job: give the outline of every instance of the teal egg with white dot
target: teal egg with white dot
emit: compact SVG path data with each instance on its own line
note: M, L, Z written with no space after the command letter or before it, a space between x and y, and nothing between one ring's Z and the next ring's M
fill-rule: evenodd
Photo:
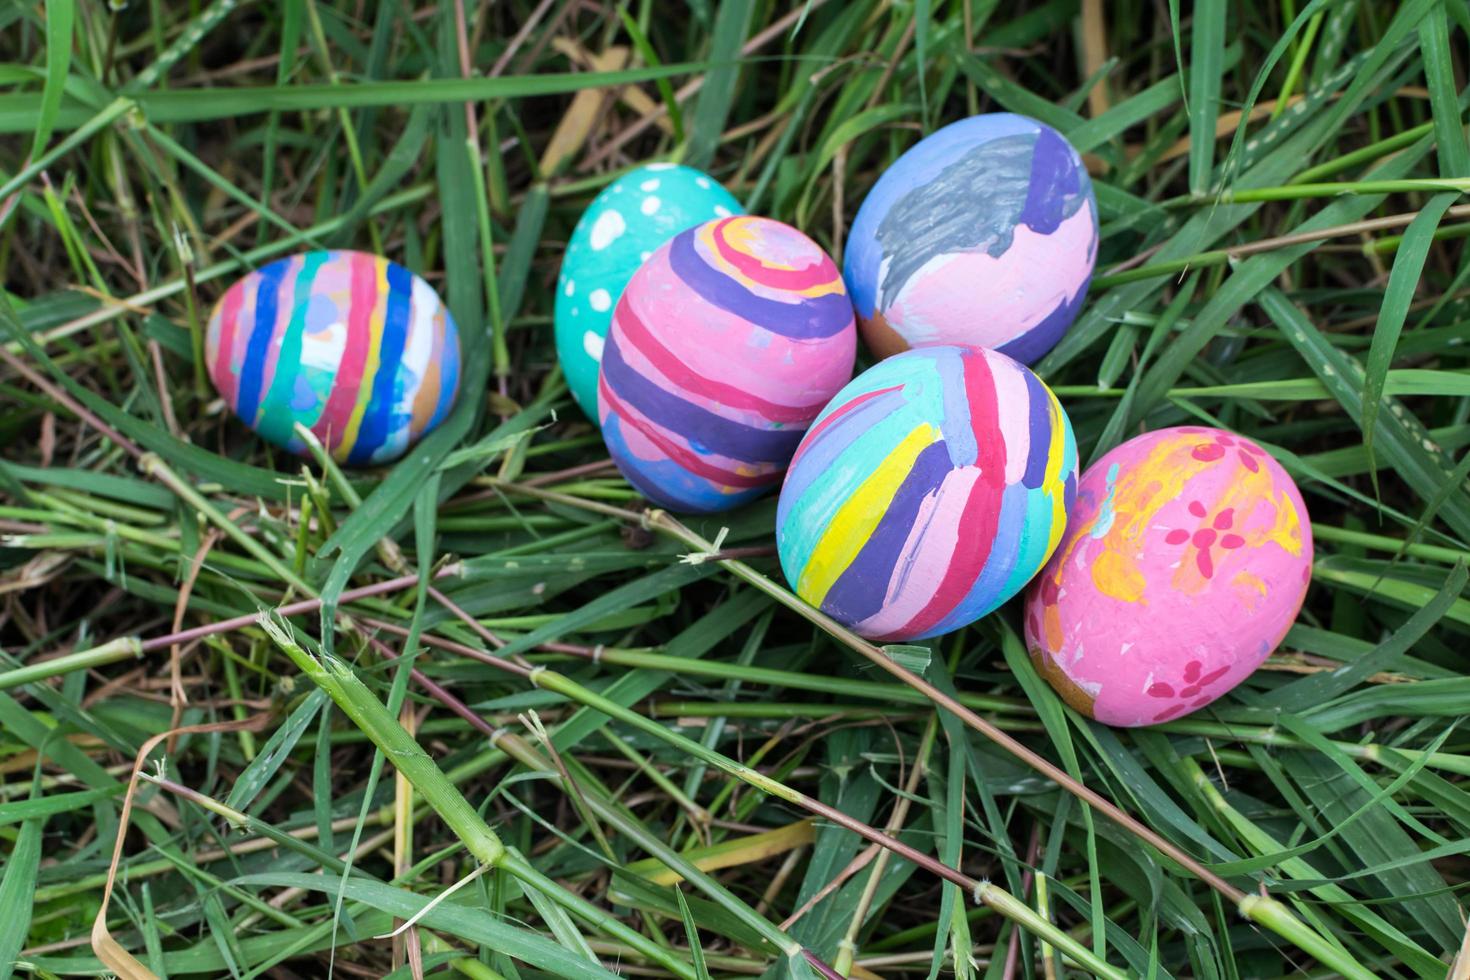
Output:
M602 350L617 302L633 274L650 255L678 233L712 219L745 213L741 205L721 184L697 169L661 162L636 168L613 182L594 199L576 225L564 255L555 297L554 326L558 357L573 397L586 415L595 422L598 416L597 385Z

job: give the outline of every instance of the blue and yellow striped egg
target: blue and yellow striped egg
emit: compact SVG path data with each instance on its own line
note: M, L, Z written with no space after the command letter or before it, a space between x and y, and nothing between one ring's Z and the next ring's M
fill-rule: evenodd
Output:
M298 422L310 430L339 462L365 466L392 461L445 418L455 401L460 373L460 343L456 327L442 299L426 281L398 264L371 253L344 251L312 251L277 260L242 278L227 290L214 309L206 334L206 363L212 379L230 409L268 441L304 455L307 447L294 430Z
M669 163L655 163L633 169L608 185L588 206L573 231L564 254L555 296L554 327L557 355L572 395L583 412L596 422L598 411L597 393L599 365L616 306L631 277L656 249L679 233L708 220L745 213L737 200L713 178L697 169Z
M1052 391L1027 368L1006 356L980 347L938 346L912 349L883 360L844 387L818 417L800 443L780 494L776 532L781 564L789 582L802 598L861 635L884 642L915 640L951 632L977 620L1022 590L1044 565L1060 541L1076 490L1077 450L1070 422Z

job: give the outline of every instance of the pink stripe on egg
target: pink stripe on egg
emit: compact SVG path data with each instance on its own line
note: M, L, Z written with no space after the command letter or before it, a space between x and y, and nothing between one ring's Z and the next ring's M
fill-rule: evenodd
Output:
M729 263L748 279L766 286L798 292L833 282L837 277L836 265L814 245L811 249L812 263L799 269L786 269L771 265L744 251L726 238L726 230L732 222L749 222L757 219L740 216L721 220L712 230L712 237L721 258Z
M227 404L235 406L238 396L239 377L235 354L237 327L246 290L239 283L226 291L221 301L219 312L220 327L216 350L211 369L214 381Z
M803 423L810 419L820 410L824 400L805 405L789 406L769 401L739 387L712 379L698 373L660 344L639 316L633 312L631 303L619 303L615 316L618 324L633 348L666 378L692 394L711 399L718 404L755 413L770 421L784 423Z
M352 413L357 402L370 345L370 325L378 303L377 291L380 262L375 256L359 252L350 253L351 284L348 311L347 336L337 376L332 386L330 396L317 421L311 426L312 432L330 446L335 446L347 431Z
M959 542L960 526L966 504L981 473L975 466L957 468L946 476L937 495L926 497L895 565L895 574L889 583L882 610L855 627L866 636L887 636L899 633L924 610L933 598L936 589L944 578Z

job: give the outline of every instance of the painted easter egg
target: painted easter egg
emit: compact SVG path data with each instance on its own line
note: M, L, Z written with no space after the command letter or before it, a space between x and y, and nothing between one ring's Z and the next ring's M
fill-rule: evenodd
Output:
M1101 457L1082 477L1064 541L1028 594L1025 622L1028 650L1039 671L1073 708L1103 723L1124 726L1151 725L1195 711L1225 694L1252 673L1280 643L1302 605L1310 579L1313 551L1310 522L1298 488L1276 460L1249 439L1214 428L1181 427L1159 430L1134 438Z
M670 510L711 513L733 507L764 494L778 483L808 424L851 376L857 347L853 311L836 265L814 241L788 225L770 219L738 216L707 222L681 233L654 252L631 279L615 312L601 363L598 409L606 443L623 474L646 498Z
M460 377L460 341L454 321L440 297L426 281L394 262L365 252L311 251L272 262L231 285L215 307L206 333L206 361L212 380L232 411L267 440L304 456L307 448L293 430L298 422L309 428L338 461L361 466L391 461L444 419L454 402Z
M937 636L973 622L1019 592L1044 564L1061 538L1075 486L1078 455L1070 422L1053 393L1028 369L1004 355L978 347L938 346L913 349L882 361L849 383L821 413L800 445L781 491L776 527L779 558L788 581L802 598L862 635L881 641L902 641Z
M917 143L884 172L861 206L852 227L845 256L844 275L855 304L864 341L881 358L911 347L940 344L966 344L998 350L1025 364L1034 363L1059 341L1079 312L1093 270L1098 236L1096 207L1091 182L1079 154L1058 132L1036 120L1010 113L981 114L951 124Z
M656 249L678 233L710 219L743 214L743 208L724 187L697 169L666 163L639 166L610 184L593 200L576 225L563 258L555 299L554 326L558 357L572 395L585 414L596 419L598 368L615 307L632 275Z

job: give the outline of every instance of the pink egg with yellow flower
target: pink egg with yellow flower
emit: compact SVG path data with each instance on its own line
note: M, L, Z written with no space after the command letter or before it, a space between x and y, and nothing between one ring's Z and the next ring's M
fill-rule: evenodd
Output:
M1128 441L1103 456L1083 474L1063 540L1028 592L1025 619L1027 647L1038 670L1074 709L1103 723L1121 726L1155 725L1196 711L1228 692L1252 673L1279 644L1299 613L1310 580L1313 551L1311 527L1299 490L1280 464L1252 440L1218 429L1189 426L1155 431Z

